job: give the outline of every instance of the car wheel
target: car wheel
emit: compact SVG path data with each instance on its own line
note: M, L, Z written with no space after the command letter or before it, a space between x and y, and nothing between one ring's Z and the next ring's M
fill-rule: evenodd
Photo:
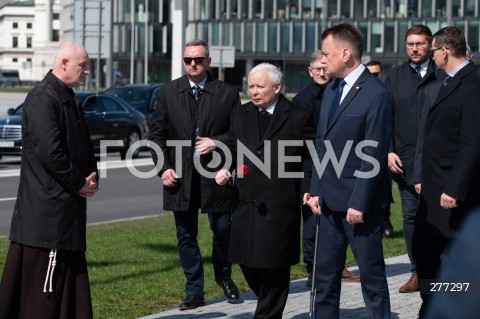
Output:
M140 140L140 135L137 130L132 130L129 135L128 138L126 147L120 152L121 154L121 158L123 159L127 158L126 157L127 152L131 145ZM137 158L139 154L140 150L140 148L137 148L133 151L132 158Z

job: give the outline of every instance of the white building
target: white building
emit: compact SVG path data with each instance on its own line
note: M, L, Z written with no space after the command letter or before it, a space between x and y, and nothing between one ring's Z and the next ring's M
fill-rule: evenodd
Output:
M59 42L60 30L59 14L61 11L60 0L0 0L0 69L14 69L19 71L20 79L25 82L41 80L52 66L54 51Z

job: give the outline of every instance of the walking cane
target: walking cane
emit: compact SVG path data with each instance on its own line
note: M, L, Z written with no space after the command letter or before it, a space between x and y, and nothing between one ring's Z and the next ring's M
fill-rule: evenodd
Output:
M318 243L320 215L316 215L316 226L315 245L314 258L312 272L312 282L310 294L310 302L309 315L309 319L315 318L314 317L315 297L316 297L315 282L315 276L317 260L317 251Z

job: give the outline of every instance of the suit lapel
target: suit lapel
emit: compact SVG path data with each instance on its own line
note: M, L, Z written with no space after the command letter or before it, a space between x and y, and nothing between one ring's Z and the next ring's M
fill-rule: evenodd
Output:
M438 104L439 104L455 91L460 84L463 77L467 76L467 75L473 71L475 71L475 67L472 62L468 64L463 68L453 77L449 81L447 86L444 86L442 82L441 86L440 84L440 88L436 99L434 103L431 108L432 111Z
M331 128L335 123L346 108L349 106L356 95L361 89L363 85L370 73L367 68L364 71L357 80L351 88L339 106L338 110L337 111L334 115L330 124L330 126L328 126L326 134Z

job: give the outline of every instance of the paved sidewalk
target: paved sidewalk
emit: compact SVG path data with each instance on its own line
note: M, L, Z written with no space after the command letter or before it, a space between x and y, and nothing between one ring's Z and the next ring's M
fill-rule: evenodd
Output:
M217 318L246 319L252 318L256 305L256 297L251 291L241 295L241 301L232 305L223 299L212 300L207 302L206 306L192 310L182 311L175 309L160 313L140 318L138 319L177 319L200 318L204 319ZM419 293L412 293L402 294L398 292L398 288L405 283L410 277L410 265L407 254L391 258L386 260L387 268L387 280L389 285L391 302L392 319L416 319L421 302ZM340 311L340 319L367 319L369 318L365 308L359 283L342 283L342 289ZM291 282L288 300L284 311L283 318L288 319L292 318L297 319L308 318L309 305L310 299L310 292L305 285L306 278L297 280ZM348 268L354 272L359 269L355 267Z

